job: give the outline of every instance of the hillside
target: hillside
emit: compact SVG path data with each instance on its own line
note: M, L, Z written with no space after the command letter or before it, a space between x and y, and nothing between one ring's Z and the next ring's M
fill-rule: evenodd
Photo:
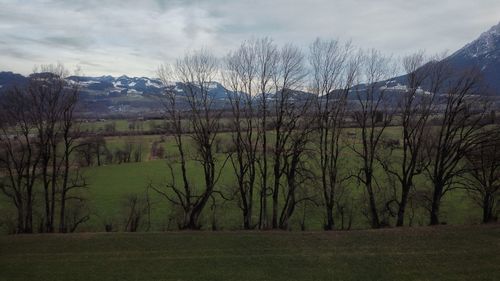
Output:
M498 24L492 27L487 31L481 34L478 38L457 51L447 58L446 60L458 69L469 67L477 67L481 72L483 76L485 84L496 94L500 94L500 21Z

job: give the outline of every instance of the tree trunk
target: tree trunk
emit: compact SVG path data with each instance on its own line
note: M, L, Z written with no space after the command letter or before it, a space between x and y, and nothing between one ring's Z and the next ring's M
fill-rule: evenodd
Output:
M405 213L408 200L409 192L409 186L404 186L402 190L401 201L400 201L398 210L396 226L399 227L404 226Z
M324 227L325 230L333 230L334 228L334 221L333 208L330 206L326 206L327 220L327 221Z
M251 229L251 210L248 208L247 208L243 211L244 221L244 229L248 230Z
M32 233L33 231L33 226L32 228L33 222L32 223L33 219L32 195L32 192L31 187L29 187L28 196L27 195L26 206L26 216L24 222L25 224L23 233Z
M244 189L244 184L242 180L240 180L239 183L241 195L242 205L243 224L243 228L246 229L250 229L251 223L251 212L250 207L248 204L248 200L246 192Z
M60 212L59 221L59 232L62 233L66 233L67 231L65 219L65 215L66 199L66 191L62 191L61 198Z
M372 187L371 179L367 181L367 185L366 185L369 198L369 204L371 220L371 227L375 229L380 227L380 223L378 215L378 212L376 204L375 198Z
M259 222L259 229L263 229L267 227L267 193L266 195L267 189L265 185L266 181L264 179L263 183L264 183L262 187L261 188L260 199L260 203Z
M54 143L51 148L52 150L52 174L51 191L51 195L50 218L50 222L48 230L49 234L50 233L54 232L54 224L55 212L55 208L57 181L57 176L56 172L58 168L57 167L57 147Z
M50 226L50 203L49 194L49 190L47 185L45 185L44 188L45 209L45 232L49 232Z
M201 212L193 210L190 215L189 217L189 221L186 228L192 230L199 230L201 227L198 222L200 213Z
M493 214L494 198L490 193L486 193L483 200L483 223L488 223L493 221Z
M100 153L100 147L98 144L97 149L97 154L96 152L97 161L97 165L100 166L101 166Z
M275 179L273 192L272 197L273 206L272 219L272 228L274 229L278 228L278 215L279 209L278 211L279 187L279 176L278 176L275 174ZM275 173L280 173L279 172L279 168L277 172L275 167Z
M17 224L16 233L20 233L24 232L24 210L22 202L19 202L17 205Z
M440 185L436 185L434 191L430 214L430 225L438 225L440 224L439 217L440 203L441 199L441 195L443 187Z
M267 108L266 104L265 97L263 97L262 114L261 128L262 132L262 158L263 164L261 175L262 179L262 183L260 197L260 202L259 225L259 229L267 228L267 172L268 168L267 157L267 135L266 131L267 121L266 122L267 111L266 113Z

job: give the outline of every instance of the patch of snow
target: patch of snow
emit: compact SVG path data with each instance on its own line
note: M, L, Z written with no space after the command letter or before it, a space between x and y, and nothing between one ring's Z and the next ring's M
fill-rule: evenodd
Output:
M132 95L140 95L143 93L140 91L138 91L134 89L129 89L128 91L127 89L127 94Z
M100 81L96 81L90 80L88 81L84 81L80 82L81 85L85 85L96 84L100 83Z
M149 80L148 78L146 81L146 86L148 87L152 87L159 88L161 87L160 84L155 81L155 83L151 82L150 78Z
M212 90L217 88L218 86L219 85L215 82L209 82L206 84L208 84L207 86L209 90Z
M173 81L168 81L170 82L166 82L165 85L168 86L173 86L177 85L177 83Z

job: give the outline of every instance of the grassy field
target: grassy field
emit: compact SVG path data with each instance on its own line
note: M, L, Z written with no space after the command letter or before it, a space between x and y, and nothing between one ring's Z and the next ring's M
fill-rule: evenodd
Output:
M488 226L449 226L339 232L187 232L153 233L83 233L67 235L36 235L0 236L0 280L14 281L19 280L166 280L270 280L274 281L309 280L455 280L497 280L500 276L500 224Z
M117 119L115 120L109 120L95 121L84 123L82 123L81 127L82 131L95 132L101 132L105 131L106 127L112 125L112 126L116 132L126 132L135 130L140 131L149 131L156 127L161 125L165 121L161 120L131 120Z
M169 172L164 160L149 160L148 153L153 142L159 140L161 136L124 136L107 138L108 147L112 149L123 146L127 142L140 143L142 148L144 162L138 163L115 164L84 169L89 185L89 201L92 212L91 220L83 229L89 231L103 231L105 223L111 222L120 229L120 225L123 220L123 207L127 195L134 194L145 194L147 183L151 182L159 186L169 180ZM443 222L451 224L467 224L480 222L481 210L464 191L456 190L444 196L441 214ZM172 213L172 205L152 191L150 195L153 202L152 223L152 230L164 230L168 228L168 218ZM238 208L236 202L227 202L217 208L218 227L224 229L237 229L241 227L241 212ZM353 227L358 229L369 227L368 221L362 213L362 206L366 201L362 198L364 189L355 182L350 182L349 189L355 199L354 203ZM324 218L322 208L309 206L306 211L307 219L306 223L307 229L318 230L322 228ZM220 190L230 190L234 184L234 175L231 165L227 164L223 170L221 180L216 187ZM203 186L201 165L194 161L190 161L188 167L189 177L196 186ZM342 167L344 173L352 172L357 166L352 152L346 147ZM160 143L165 147L166 157L176 157L178 153L171 138L165 138L165 142ZM421 208L416 211L414 225L424 225L428 223L428 212ZM300 205L291 223L292 229L299 229L298 221L303 211ZM399 133L399 128L392 127L387 129L386 136L396 139ZM418 179L418 188L428 188L430 184L425 177L421 176ZM212 213L208 206L203 220L205 228L210 228L208 220ZM230 139L230 134L226 133L220 135L225 140ZM312 190L318 187L310 184L304 188ZM385 175L378 169L378 175L382 180ZM221 164L224 154L219 154ZM193 149L192 145L188 143L188 149ZM256 196L254 205L258 208ZM179 178L179 170L175 170ZM257 210L254 217L257 219Z
M79 231L104 231L106 224L112 224L115 230L123 230L125 221L128 215L125 210L127 197L134 194L144 198L148 182L160 186L169 180L169 173L165 160L153 160L149 155L152 144L161 140L161 136L155 135L141 135L139 136L119 136L106 138L107 147L111 151L122 148L128 143L132 143L142 150L142 162L134 163L110 164L98 167L83 168L83 172L87 180L88 188L84 193L90 213L90 220L79 227ZM468 224L481 222L481 210L464 191L456 190L444 196L441 214L442 221L451 224ZM166 200L154 192L149 192L152 204L151 221L151 230L159 231L176 228L175 223L169 220L174 214L174 209ZM217 228L225 230L235 230L241 228L242 221L241 214L236 201L218 203L215 215L217 219ZM313 207L311 203L304 211L304 206L299 206L291 220L290 226L293 231L299 229L299 220L306 214L306 230L321 230L324 220L324 211L319 207ZM353 199L352 205L354 209L353 218L353 229L369 228L369 223L362 210L366 201L363 197L364 189L355 182L350 182L348 187ZM221 179L216 188L227 193L234 187L234 173L230 164L227 164L222 173ZM190 161L188 165L189 178L195 186L199 187L203 185L202 169L198 162ZM352 152L346 148L342 166L342 173L350 173L358 167ZM178 153L171 138L167 137L160 143L165 149L166 158L176 157ZM420 208L415 211L414 225L426 225L428 221L428 213L424 208ZM0 196L0 211L7 215L3 217L15 217L11 203L4 198ZM204 229L210 229L213 212L208 205L203 213L202 223ZM392 127L387 129L386 136L393 138L398 138L399 128ZM418 189L429 187L429 182L424 177L420 177L418 183ZM258 219L258 200L256 191L255 200L254 222ZM312 191L319 192L317 185L310 183L303 188ZM229 140L231 134L223 133L220 138ZM224 160L225 154L219 153L219 165ZM384 176L379 169L378 171L382 184ZM194 149L187 141L187 151ZM42 206L38 205L37 209L42 210ZM180 170L176 169L177 178ZM6 232L1 225L0 230ZM40 193L37 198L42 198ZM139 229L144 230L145 226ZM270 137L272 142L272 133Z
M139 163L130 163L118 165L112 165L92 168L86 171L89 185L88 194L90 206L92 212L91 221L82 229L96 231L103 231L105 223L112 221L119 229L124 217L123 213L126 196L130 194L137 194L141 195L145 193L147 183L152 182L159 185L169 177L167 167L163 160L155 160ZM481 211L463 191L457 190L445 196L443 205L442 220L450 224L467 224L480 222ZM150 192L153 204L152 221L152 228L156 230L166 229L168 225L168 217L171 213L171 205L164 199L154 192ZM221 229L236 229L241 227L241 213L235 202L228 202L222 206L218 207L217 214ZM318 230L322 228L323 218L322 209L310 206L307 210L307 219L306 224L308 229ZM368 222L361 212L361 202L355 201L356 207L353 224L353 228L369 228ZM231 184L231 170L229 166L225 171L224 176L219 184L219 188L228 188ZM201 167L191 162L189 171L201 186L202 177L196 177L196 173L201 175ZM427 212L419 209L414 224L427 225ZM292 221L292 229L298 229L298 220L301 215L301 209L298 209L296 215ZM357 197L362 196L363 188L353 185L352 189ZM211 215L210 207L204 213L207 218ZM206 217L204 227L209 228ZM254 218L257 219L257 212Z

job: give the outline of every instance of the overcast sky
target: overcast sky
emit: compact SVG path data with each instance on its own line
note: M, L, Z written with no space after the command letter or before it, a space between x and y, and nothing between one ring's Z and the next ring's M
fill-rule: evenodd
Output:
M171 62L188 50L204 47L211 49L216 55L222 55L245 39L267 36L272 37L277 43L292 42L306 49L309 43L317 37L350 40L357 46L378 49L386 53L398 56L422 49L430 54L445 51L453 52L472 40L500 21L500 0L321 0L296 1L290 0L264 0L242 1L233 0L181 1L168 0L142 1L119 0L115 1L75 0L60 1L54 0L38 1L20 0L16 1L0 0L0 70L8 70L25 74L31 72L34 65L61 62L71 69L78 64L86 75L109 75L152 76L160 63Z

